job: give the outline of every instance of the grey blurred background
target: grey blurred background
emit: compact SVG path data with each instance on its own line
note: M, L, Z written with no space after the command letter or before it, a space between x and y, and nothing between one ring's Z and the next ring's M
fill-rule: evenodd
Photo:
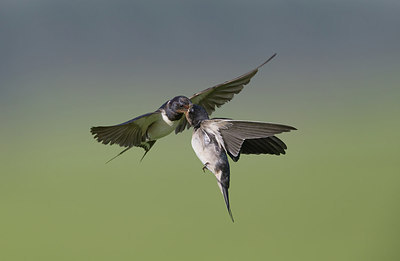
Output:
M0 132L3 137L0 148L0 260L126 260L130 259L199 260L398 260L399 224L399 143L400 1L178 1L6 1L0 1ZM108 165L103 163L122 149L97 144L88 132L91 126L116 124L157 108L165 101L177 95L190 95L203 89L233 78L255 68L275 52L279 55L259 71L250 84L229 103L217 110L213 116L276 122L295 126L300 130L281 137L289 146L287 155L279 157L263 156L244 157L232 167L231 205L237 223L231 224L213 176L202 174L201 165L190 147L190 131L161 140L140 165L141 149L132 150Z

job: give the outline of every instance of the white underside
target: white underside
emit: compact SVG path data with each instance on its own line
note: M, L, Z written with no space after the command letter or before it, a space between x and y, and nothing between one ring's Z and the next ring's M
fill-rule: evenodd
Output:
M194 150L197 156L203 164L207 166L207 168L215 174L215 164L217 163L218 159L216 149L214 144L210 143L210 140L206 133L201 130L202 129L197 129L193 134L191 142L193 150Z
M170 121L163 111L161 114L163 120L160 120L155 122L151 125L147 131L147 138L150 140L155 140L159 139L168 135L173 131L175 130L179 123L179 121Z
M204 165L214 174L217 180L218 185L222 193L222 187L220 183L222 171L216 171L216 164L218 161L218 155L214 144L210 143L210 140L206 133L199 129L194 132L191 141L193 149L198 157L202 163Z

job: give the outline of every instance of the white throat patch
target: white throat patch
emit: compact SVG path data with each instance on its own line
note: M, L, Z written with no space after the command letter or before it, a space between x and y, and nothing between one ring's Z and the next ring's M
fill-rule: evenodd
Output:
M168 117L165 112L164 109L161 113L163 121L170 126L173 126L174 124L174 122L168 119Z

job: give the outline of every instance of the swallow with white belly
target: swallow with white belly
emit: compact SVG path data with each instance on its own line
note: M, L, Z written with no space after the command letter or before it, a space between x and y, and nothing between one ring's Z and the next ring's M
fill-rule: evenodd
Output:
M186 118L189 123L194 129L191 142L193 149L203 165L215 175L220 189L224 197L226 206L232 221L234 221L230 207L228 191L230 182L230 169L227 155L229 155L235 162L239 160L240 154L272 154L276 155L285 154L286 144L274 135L284 132L288 132L297 129L293 127L279 124L251 121L243 121L227 119L210 119L206 110L201 106L194 104L188 106L178 111L185 113Z

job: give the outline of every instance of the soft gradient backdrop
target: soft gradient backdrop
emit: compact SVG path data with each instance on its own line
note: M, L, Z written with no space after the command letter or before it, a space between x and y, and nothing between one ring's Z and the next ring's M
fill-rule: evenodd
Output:
M0 2L0 260L262 260L353 261L400 260L400 178L399 173L400 139L400 2L392 0L374 1L256 1L97 1L5 0ZM133 149L109 164L104 163L120 151L121 147L100 145L88 133L91 126L116 124L158 108L162 103L176 95L189 95L247 72L275 53L277 57L263 68L235 99L218 110L213 116L276 122L296 126L298 131L280 136L289 146L286 156L245 156L237 163L231 164L231 204L236 223L231 222L214 178L208 171L204 175L190 144L191 131L160 140L141 164L142 149Z

